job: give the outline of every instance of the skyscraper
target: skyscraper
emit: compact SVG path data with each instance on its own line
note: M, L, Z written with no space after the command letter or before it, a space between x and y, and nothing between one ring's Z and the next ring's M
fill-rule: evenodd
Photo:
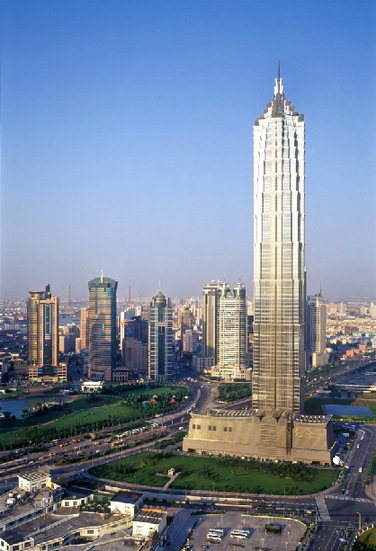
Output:
M116 294L118 282L112 279L104 277L102 276L94 279L89 282L89 311L88 315L89 333L89 361L88 365L89 373L89 377L93 379L102 379L105 381L112 381L113 377L113 372L116 366L116 355L117 351L116 342Z
M278 77L275 81L273 98L254 125L254 326L253 377L253 408L260 410L286 410L297 413L301 411L302 399L302 379L305 363L304 330L305 320L304 213L305 126L304 118L285 97L283 84L278 68Z
M149 310L149 339L148 362L148 376L151 381L162 381L171 376L173 361L173 343L172 314L172 308L169 304L169 301L160 289L152 298Z
M80 350L83 350L87 348L89 343L89 339L88 338L89 334L88 329L89 329L88 322L88 314L89 312L87 307L81 307L80 312Z
M131 320L122 320L123 337L121 341L122 359L123 366L128 369L129 375L133 377L136 375L146 377L148 370L148 321L141 315L137 316L133 316Z
M267 106L263 115L256 120L254 128L254 337L253 410L230 411L215 409L192 413L188 433L183 440L183 451L208 452L212 454L234 454L239 456L330 464L335 450L331 415L305 415L301 413L302 379L305 362L304 336L305 320L304 216L304 119L285 98L281 79L278 70L273 99Z
M30 291L30 296L27 300L27 327L28 349L28 364L40 367L47 366L58 366L58 348L59 326L59 296L51 297L50 284L46 284L45 291Z
M307 367L312 368L324 365L328 362L328 355L326 352L326 308L323 297L322 291L320 289L320 293L312 296L307 296L306 323L306 338L307 360Z
M218 315L219 299L222 285L222 283L212 281L207 283L203 289L202 310L203 327L202 336L202 357L212 357L214 366L217 362L218 356Z
M246 292L243 284L239 282L232 292L228 285L223 284L220 292L218 314L218 360L216 368L218 372L219 376L227 380L242 379L246 378L248 366L247 320L246 307Z

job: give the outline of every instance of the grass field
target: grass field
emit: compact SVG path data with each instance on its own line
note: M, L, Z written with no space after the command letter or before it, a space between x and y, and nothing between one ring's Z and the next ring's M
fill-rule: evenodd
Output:
M292 495L311 494L328 487L335 481L338 473L330 469L301 467L311 480L298 480L290 476L286 476L255 470L261 464L245 461L241 462L241 469L237 466L232 469L221 459L168 454L159 454L151 452L144 452L127 458L115 461L91 470L94 475L119 481L162 487L168 481L167 470L172 467L181 473L170 487L177 489L210 490L248 493L287 494Z
M142 394L142 398L149 399L156 393L162 402L165 397L178 390L176 387L162 387L160 388L144 388L121 392L121 396L102 395L95 397L95 401L88 396L79 396L74 401L64 405L60 410L50 411L39 417L33 417L23 420L9 420L1 419L0 429L0 448L5 449L20 447L25 447L30 442L37 443L63 436L60 431L65 431L72 435L82 433L86 431L95 431L102 428L101 423L105 426L114 426L120 423L126 423L144 418L153 414L150 407L144 406L139 402L135 401L136 397Z
M374 546L374 549L376 549L376 527L372 529L368 530L362 534L361 534L357 540L357 542L358 542L369 545L370 546Z

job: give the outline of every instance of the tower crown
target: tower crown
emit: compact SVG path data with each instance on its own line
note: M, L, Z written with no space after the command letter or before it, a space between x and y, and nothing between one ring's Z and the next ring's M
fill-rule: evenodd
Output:
M280 76L280 61L278 61L278 76L275 80L274 93L274 98L275 100L278 96L282 96L280 97L284 98L284 87L282 79Z

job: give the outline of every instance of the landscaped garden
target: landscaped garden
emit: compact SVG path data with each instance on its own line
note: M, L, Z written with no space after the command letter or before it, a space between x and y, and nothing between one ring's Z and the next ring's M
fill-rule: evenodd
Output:
M95 476L107 478L112 480L161 487L169 480L168 469L173 468L180 473L170 487L176 489L185 489L229 492L298 495L315 493L328 487L335 481L338 475L338 471L328 468L315 468L297 464L248 461L235 458L221 458L195 457L170 453L145 452L100 466L92 468L90 472Z
M354 551L376 551L376 527L366 531L361 534L355 543L353 547Z
M218 385L218 393L219 391L218 401L227 403L239 400L246 397L251 397L252 393L252 388L250 383L222 383Z
M181 387L150 385L116 385L115 389L111 389L111 392L117 391L116 395L112 394L90 395L79 396L71 402L59 406L54 410L48 410L43 414L36 417L32 416L25 419L0 419L0 449L11 449L36 445L56 439L65 438L89 432L94 432L109 427L115 426L150 417L176 409L179 404L186 399L189 392L187 388Z

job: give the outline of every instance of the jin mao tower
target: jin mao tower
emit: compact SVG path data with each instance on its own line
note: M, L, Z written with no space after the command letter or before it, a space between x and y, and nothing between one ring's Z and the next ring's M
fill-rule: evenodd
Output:
M305 119L285 97L284 87L278 66L278 76L275 80L274 96L254 125L254 331L253 398L253 408L260 410L285 410L299 414L302 404L302 381L305 359L304 334L305 316L304 217Z

